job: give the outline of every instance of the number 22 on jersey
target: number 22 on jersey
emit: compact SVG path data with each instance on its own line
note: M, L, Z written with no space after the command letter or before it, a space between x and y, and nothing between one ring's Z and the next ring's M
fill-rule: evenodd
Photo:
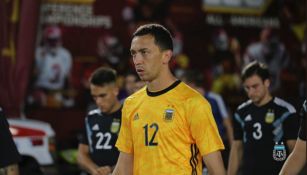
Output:
M105 133L99 132L96 134L97 140L98 138L96 145L95 144L96 149L112 149L112 145L110 143L112 137L111 133L107 132Z

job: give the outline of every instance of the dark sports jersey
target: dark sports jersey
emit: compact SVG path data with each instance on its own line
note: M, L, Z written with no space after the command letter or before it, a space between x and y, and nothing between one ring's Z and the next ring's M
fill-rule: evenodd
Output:
M305 140L306 142L306 122L307 106L307 101L305 100L302 107L301 114L301 120L299 133L299 137L301 140Z
M234 140L243 140L243 175L277 175L281 168L288 154L286 143L287 140L296 140L298 131L299 121L295 108L290 104L279 98L275 97L271 101L264 105L259 107L253 104L251 100L248 101L240 105L235 113L233 122L234 128Z
M85 144L89 146L90 156L93 161L99 166L103 166L107 165L112 166L116 164L119 154L119 152L115 146L118 135L120 129L121 119L121 109L111 114L102 113L98 108L94 110L90 111L85 119L85 128L83 137L80 139L80 143Z
M0 168L3 168L9 165L18 163L20 160L20 156L15 144L12 138L12 136L9 130L9 125L7 121L1 108L0 109Z

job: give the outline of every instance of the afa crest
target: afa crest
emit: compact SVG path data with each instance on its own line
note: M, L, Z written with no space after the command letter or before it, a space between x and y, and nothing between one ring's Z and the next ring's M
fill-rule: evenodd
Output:
M118 133L120 128L120 122L121 121L117 120L114 119L111 125L110 129L111 133Z
M275 116L274 111L269 109L267 113L266 112L265 121L266 123L270 124L275 120Z
M164 121L169 122L171 122L173 120L174 116L174 110L172 109L166 109L164 113Z
M278 142L276 142L273 150L273 159L276 161L284 161L286 158L286 149L284 144L283 143L282 141L280 145Z

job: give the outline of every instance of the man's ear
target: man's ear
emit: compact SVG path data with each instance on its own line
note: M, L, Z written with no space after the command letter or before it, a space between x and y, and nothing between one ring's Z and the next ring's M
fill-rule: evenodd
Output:
M270 87L270 80L269 79L265 79L264 81L264 85L268 88Z
M170 61L172 57L173 53L171 50L167 50L163 51L163 61L162 59L163 64L168 64Z
M117 96L118 96L119 92L119 87L116 85L114 85L113 90L114 95Z

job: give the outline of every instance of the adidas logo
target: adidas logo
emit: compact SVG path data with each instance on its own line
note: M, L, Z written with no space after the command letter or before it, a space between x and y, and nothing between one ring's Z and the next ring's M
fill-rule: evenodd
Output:
M251 121L252 119L251 115L250 114L246 116L244 120L244 121L248 122L246 121Z
M134 117L133 119L134 121L139 119L139 117L138 112Z
M92 128L93 131L95 131L99 130L99 125L97 124L95 124Z

